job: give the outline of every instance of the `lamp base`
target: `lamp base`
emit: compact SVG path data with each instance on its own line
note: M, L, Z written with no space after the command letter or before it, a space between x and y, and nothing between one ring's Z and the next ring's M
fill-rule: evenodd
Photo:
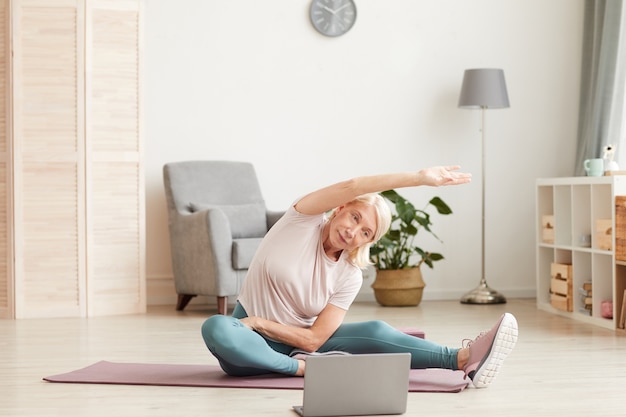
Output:
M492 289L488 286L486 282L481 281L480 285L474 289L464 295L459 301L463 304L503 304L507 302L505 297L497 291Z

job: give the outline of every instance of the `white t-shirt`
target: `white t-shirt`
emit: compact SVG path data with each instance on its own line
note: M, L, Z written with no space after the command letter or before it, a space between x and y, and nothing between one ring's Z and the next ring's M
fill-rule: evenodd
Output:
M323 309L329 304L347 310L355 298L362 284L362 272L358 267L351 263L345 250L337 261L330 260L322 248L322 230L327 221L326 215L307 215L297 212L293 204L281 219L272 227L263 240L252 261L238 300L249 316L257 316L287 325L302 327L310 327Z

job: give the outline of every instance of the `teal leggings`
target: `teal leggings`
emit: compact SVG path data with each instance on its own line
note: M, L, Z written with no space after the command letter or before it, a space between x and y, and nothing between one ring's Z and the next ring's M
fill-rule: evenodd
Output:
M216 315L207 319L202 326L202 336L209 350L218 360L222 369L228 374L234 376L248 376L272 373L295 375L298 368L298 361L288 356L295 347L270 340L244 326L239 319L248 315L238 302L232 316ZM411 353L411 369L434 368L457 369L457 353L459 349L448 348L423 339L400 332L383 321L376 320L364 322L342 324L330 338L320 347L319 352L342 351L355 354L372 353L396 353L407 352Z

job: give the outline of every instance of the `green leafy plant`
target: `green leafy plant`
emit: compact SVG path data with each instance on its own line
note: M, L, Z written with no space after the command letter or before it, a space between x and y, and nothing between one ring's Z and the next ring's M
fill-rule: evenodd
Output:
M433 197L423 209L417 209L407 200L394 190L390 190L379 193L394 205L396 211L392 215L392 222L389 231L377 242L370 249L370 257L376 268L380 270L393 270L419 267L423 262L432 269L434 262L444 259L443 255L426 251L416 245L415 240L420 230L425 230L441 241L431 229L431 216L426 210L430 207L434 207L440 215L448 215L453 212L450 208L440 197Z

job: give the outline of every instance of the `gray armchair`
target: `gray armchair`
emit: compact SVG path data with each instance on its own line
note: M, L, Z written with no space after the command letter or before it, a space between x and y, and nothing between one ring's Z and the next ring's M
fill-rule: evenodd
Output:
M228 296L237 296L253 256L267 230L281 217L284 212L273 212L266 209L254 168L251 163L228 161L185 161L165 164L163 171L167 207L173 271L176 291L178 295L177 310L183 310L192 298L198 295L217 296L218 313L227 314Z

